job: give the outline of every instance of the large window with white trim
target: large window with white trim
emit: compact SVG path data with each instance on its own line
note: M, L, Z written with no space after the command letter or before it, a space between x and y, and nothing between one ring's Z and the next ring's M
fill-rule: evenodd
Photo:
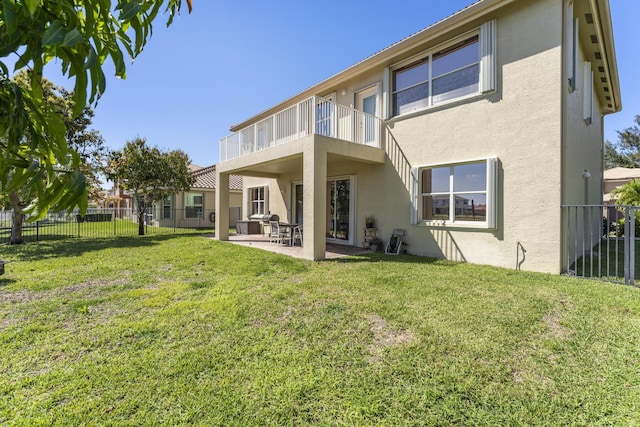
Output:
M479 92L480 59L479 54L479 36L476 34L394 71L393 76L393 114L398 115L435 105L453 99L462 97Z
M425 167L418 169L418 217L421 222L427 223L466 224L493 228L495 221L496 158L480 161Z
M478 30L462 35L448 43L394 65L389 70L391 95L390 116L399 116L470 96L495 90L496 86L496 20L491 20L483 24Z

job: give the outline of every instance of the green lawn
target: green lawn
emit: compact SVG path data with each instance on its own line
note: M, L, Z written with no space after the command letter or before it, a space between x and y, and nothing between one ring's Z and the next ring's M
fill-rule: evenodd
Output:
M609 280L624 283L624 239L603 239L600 243L595 245L592 249L592 253L583 257L579 248L578 251L578 260L570 265L570 270L574 271L578 276L583 277L603 278ZM640 283L640 241L636 240L634 243L634 262L635 266L634 275L634 279Z
M26 242L32 242L48 240L59 240L75 238L102 238L136 236L138 235L138 223L134 223L131 219L118 219L110 221L90 222L78 222L72 217L67 217L66 219L41 221L30 223L26 223L23 227L23 240ZM145 226L145 234L173 233L180 229L172 227ZM7 221L0 228L0 242L4 243L8 241L11 235L11 223ZM212 226L207 228L213 230ZM199 228L202 230L206 228Z
M51 242L16 247L0 246L0 258L15 260L0 279L0 425L213 425L236 426L265 425L638 425L640 421L640 290L620 285L405 256L368 255L315 263L186 234Z

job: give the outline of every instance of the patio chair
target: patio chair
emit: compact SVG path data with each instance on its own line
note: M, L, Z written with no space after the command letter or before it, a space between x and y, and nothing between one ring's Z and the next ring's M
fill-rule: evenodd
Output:
M269 235L269 239L270 243L285 243L288 238L288 234L286 228L280 227L279 222L277 221L269 221L270 231Z
M385 248L385 254L389 254L398 255L402 250L403 245L405 245L404 241L405 229L393 229L391 237Z
M295 227L294 227L292 231L292 235L291 239L292 245L294 245L295 247L296 239L299 239L300 243L300 246L303 246L303 240L302 227L303 226L299 225Z

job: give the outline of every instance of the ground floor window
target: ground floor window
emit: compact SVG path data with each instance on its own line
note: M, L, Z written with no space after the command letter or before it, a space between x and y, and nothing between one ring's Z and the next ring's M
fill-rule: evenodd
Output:
M473 162L434 166L419 168L418 173L419 185L418 216L421 222L441 222L455 224L463 224L468 223L486 226L493 226L495 210L495 191L496 177L495 158Z
M171 217L171 195L167 196L163 199L163 218L166 219L170 219Z
M261 215L265 214L265 187L257 187L255 188L250 188L249 191L250 215Z
M185 218L202 218L203 214L204 206L204 193L185 193Z

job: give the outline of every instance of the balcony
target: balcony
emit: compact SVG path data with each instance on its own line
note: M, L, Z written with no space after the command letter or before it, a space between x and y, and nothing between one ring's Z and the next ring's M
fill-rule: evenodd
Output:
M220 161L223 162L237 158L311 135L320 135L352 143L381 148L381 120L377 117L333 102L320 97L313 96L292 106L245 128L220 140Z

